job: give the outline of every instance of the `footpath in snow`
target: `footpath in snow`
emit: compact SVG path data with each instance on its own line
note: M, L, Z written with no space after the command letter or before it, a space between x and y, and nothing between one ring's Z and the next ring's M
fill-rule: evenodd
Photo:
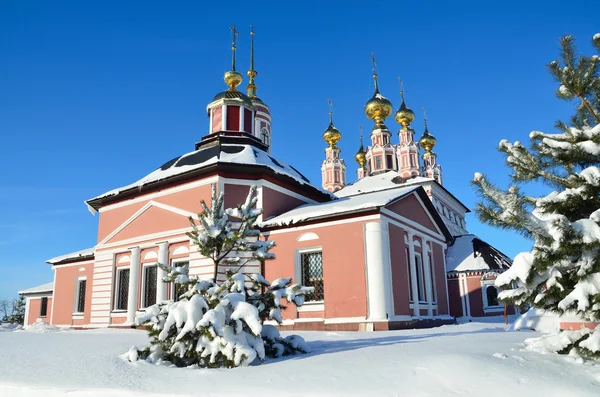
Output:
M45 332L0 332L0 396L14 397L29 396L115 397L134 396L264 396L271 393L280 396L416 396L434 397L457 396L571 396L600 396L600 366L589 362L580 364L561 356L539 354L523 350L523 341L527 338L538 336L536 332L506 332L504 324L484 323L469 323L431 329L365 333L329 332L301 332L313 351L309 354L268 361L261 365L227 370L183 369L152 365L145 362L130 363L119 357L133 345L141 347L147 344L147 335L144 331L107 329L101 330Z

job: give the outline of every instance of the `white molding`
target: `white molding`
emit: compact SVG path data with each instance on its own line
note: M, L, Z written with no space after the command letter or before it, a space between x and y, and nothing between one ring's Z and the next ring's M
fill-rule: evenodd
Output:
M141 215L151 207L156 207L188 218L191 217L194 219L198 219L198 215L192 212L183 210L175 207L150 200L143 206L109 234L101 241L97 245L97 247L107 245L108 240L109 241Z
M103 212L141 202L164 196L183 191L192 189L200 186L209 185L215 182L219 179L218 176L211 176L211 177L181 185L167 189L162 190L158 192L152 193L137 197L133 199L113 204L108 205L100 208L98 212Z
M324 301L315 301L313 302L308 302L303 305L299 307L297 307L297 311L300 313L301 312L313 312L324 311Z
M150 251L145 254L142 260L151 260L156 259L158 258L158 254L154 251Z
M380 214L375 214L361 217L332 221L313 224L304 226L292 227L286 227L283 229L281 229L265 232L272 235L287 233L313 229L350 223L376 220L380 219Z
M225 184L234 184L247 186L251 186L256 185L258 189L258 187L266 187L270 189L289 196L311 204L318 203L314 200L282 187L271 182L263 179L255 180L257 181L251 180L232 178L219 178L219 181Z
M79 298L80 288L80 281L86 281L86 291L88 288L87 277L85 276L80 276L75 278L75 292L73 304L73 309L72 311L73 315L82 315L82 317L85 310L85 303L84 306L84 311L78 311L77 308ZM85 301L85 294L84 296L84 303Z
M133 244L140 247L141 249L155 247L157 242L163 241L165 238L169 238L169 241L173 243L180 242L189 241L189 237L180 235L192 231L191 225L190 227L151 234L139 236L128 239L106 244L101 247L98 246L103 252L120 253L127 250ZM174 237L179 236L181 237Z
M130 271L129 276L130 278L131 276L131 265L129 266L116 267L115 272L114 290L113 297L114 295L113 303L111 306L113 311L114 310L124 310L126 314L127 313L127 309L117 309L116 306L118 305L118 301L117 297L119 296L120 282L120 272L126 270ZM129 303L128 301L127 304Z
M125 263L129 263L131 260L131 259L129 255L124 255L118 260L117 264Z
M171 252L171 256L189 254L190 251L189 251L188 247L184 246L179 246Z
M308 241L313 240L318 240L319 238L319 237L316 233L312 232L308 232L299 236L296 240L298 242Z
M95 260L93 258L92 260L88 260L69 264L59 265L52 265L51 269L53 270L58 269L66 268L67 267L80 266L84 266L92 264L92 266L95 262Z
M441 242L445 245L446 239L444 235L435 232L425 227L386 208L380 208L381 214L387 217L391 220L396 222L396 225L404 228L411 231L418 236L423 238L427 237L429 239L435 238Z

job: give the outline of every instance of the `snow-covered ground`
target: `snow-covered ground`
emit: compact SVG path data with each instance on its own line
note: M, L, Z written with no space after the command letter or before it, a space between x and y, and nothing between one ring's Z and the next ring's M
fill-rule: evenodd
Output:
M48 332L32 332L16 331L0 333L0 397L43 396L123 397L128 396L262 396L272 393L279 397L294 396L512 396L600 396L600 366L591 363L579 364L558 355L543 355L523 350L523 340L540 334L531 331L506 332L503 324L487 322L447 326L432 329L366 333L328 332L300 332L308 342L313 353L266 362L262 365L228 370L181 369L157 366L142 362L130 363L118 357L133 345L144 346L148 340L145 332L133 330L103 330Z

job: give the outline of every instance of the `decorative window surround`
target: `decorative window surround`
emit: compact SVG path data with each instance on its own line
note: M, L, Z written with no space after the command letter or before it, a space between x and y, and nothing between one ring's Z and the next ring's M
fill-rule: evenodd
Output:
M86 276L80 276L76 278L75 289L74 299L73 306L73 310L72 315L74 319L77 316L83 316L85 308L85 298L87 286L87 280ZM83 293L84 293L83 300L84 310L79 310L79 303L81 291L81 285L82 285L81 281L86 281Z
M295 250L294 282L298 283L302 283L302 264L301 262L302 254L316 253L318 252L322 253L322 248L323 247L319 246L312 247ZM297 308L297 312L305 312L324 311L324 300L320 301L306 301L303 306Z

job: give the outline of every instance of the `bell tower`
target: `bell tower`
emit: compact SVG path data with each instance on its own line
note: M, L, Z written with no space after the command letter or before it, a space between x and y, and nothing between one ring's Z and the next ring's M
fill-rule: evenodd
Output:
M402 80L398 78L400 86L401 103L400 107L395 114L395 120L401 127L398 133L400 141L396 149L396 154L398 165L398 171L403 178L411 178L419 175L420 172L419 149L414 139L415 131L409 126L414 119L414 112L405 105L404 92Z
M432 151L437 142L435 137L429 133L427 123L426 115L424 118L424 133L419 141L419 145L425 150L423 157L424 164L421 171L422 176L434 179L441 185L442 183L442 171L440 166L437 161L437 155ZM425 114L425 110L423 107L423 112Z
M391 143L391 133L383 121L393 112L392 103L379 92L378 85L377 66L373 52L371 56L373 68L374 92L373 96L365 105L365 113L368 118L375 122L371 134L372 147L366 152L367 167L367 171L369 175L385 172L397 169L396 159L394 147Z
M363 145L363 132L362 127L363 126L359 125L360 135L360 145L359 149L355 155L355 159L359 166L357 172L357 176L359 180L367 176L367 165L366 152Z
M329 115L330 121L329 125L322 135L324 140L329 146L325 149L326 157L322 164L321 170L322 172L322 185L324 189L333 192L342 189L346 184L346 167L344 161L340 157L341 149L336 146L341 138L341 132L333 125L332 114L332 103L329 99Z

